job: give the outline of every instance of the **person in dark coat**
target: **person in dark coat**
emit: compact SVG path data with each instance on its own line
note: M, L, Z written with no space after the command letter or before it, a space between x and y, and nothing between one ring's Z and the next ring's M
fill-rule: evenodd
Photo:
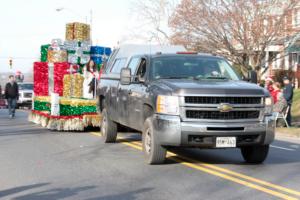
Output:
M17 101L19 97L19 92L18 85L15 81L15 79L13 75L10 75L9 78L9 82L6 84L5 89L5 99L7 99L8 106L9 110L9 114L10 118L14 118L15 116L15 109Z
M283 90L283 94L285 99L286 100L289 107L289 109L287 115L287 122L290 127L291 125L292 119L291 112L291 108L293 100L293 87L288 78L289 77L284 77L283 80L283 82L285 86Z

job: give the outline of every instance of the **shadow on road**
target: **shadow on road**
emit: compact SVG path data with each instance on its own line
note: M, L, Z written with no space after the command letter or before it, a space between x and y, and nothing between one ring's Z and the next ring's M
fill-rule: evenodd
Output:
M51 200L55 199L56 200L61 199L65 199L65 198L74 196L80 193L81 192L95 188L95 186L84 186L86 187L67 188L56 188L32 193L19 196L12 198L15 200Z
M119 194L113 195L102 196L93 198L85 199L88 200L122 200L132 200L137 199L137 197L136 195L147 192L153 190L153 188L143 188L138 190L127 192ZM150 195L148 198L151 199L152 199Z
M0 192L0 198L2 198L6 196L15 194L21 192L32 189L42 187L50 184L48 183L41 183L39 184L34 184L25 186L21 186L5 190L1 191Z

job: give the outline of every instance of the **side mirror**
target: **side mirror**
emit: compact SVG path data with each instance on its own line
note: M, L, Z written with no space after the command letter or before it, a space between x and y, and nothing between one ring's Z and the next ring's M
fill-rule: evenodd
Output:
M250 70L248 74L249 80L252 84L253 83L257 84L258 81L257 76L257 72L254 70Z
M129 68L122 68L121 71L120 79L120 83L123 85L129 85L131 82L131 69Z
M247 75L242 77L242 78L244 81L253 83L257 84L257 80L258 82L257 78L257 74L255 70L249 70Z

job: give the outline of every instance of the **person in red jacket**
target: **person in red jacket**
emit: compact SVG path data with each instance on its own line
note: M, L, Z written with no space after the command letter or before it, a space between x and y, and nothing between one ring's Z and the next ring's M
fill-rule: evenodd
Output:
M273 85L273 79L271 77L267 77L269 78L266 78L265 83L265 87L271 94L273 90L274 90Z
M273 89L270 93L273 99L274 104L276 104L279 99L280 95L282 94L281 85L279 82L274 82L272 86Z

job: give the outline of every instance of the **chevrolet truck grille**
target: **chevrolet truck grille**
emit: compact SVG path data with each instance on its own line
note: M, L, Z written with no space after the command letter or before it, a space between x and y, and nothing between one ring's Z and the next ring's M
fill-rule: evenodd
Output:
M31 98L32 97L32 93L24 93L24 97L27 98Z
M204 119L223 120L227 120L246 119L255 119L259 118L260 112L256 110L254 111L233 111L229 112L211 111L192 110L186 110L186 118L195 119Z
M261 104L262 102L262 98L260 97L214 97L210 96L206 97L202 96L186 96L185 99L185 103L188 104L218 104L222 103L237 104Z

